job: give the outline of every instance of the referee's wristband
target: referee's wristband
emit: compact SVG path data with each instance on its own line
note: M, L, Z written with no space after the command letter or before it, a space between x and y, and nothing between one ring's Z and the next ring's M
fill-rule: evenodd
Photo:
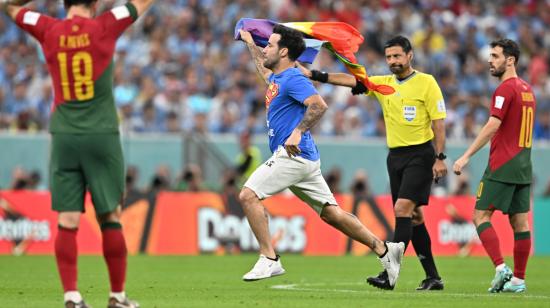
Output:
M328 80L328 73L316 70L311 70L311 75L310 79L316 81L323 82L321 83L326 83Z

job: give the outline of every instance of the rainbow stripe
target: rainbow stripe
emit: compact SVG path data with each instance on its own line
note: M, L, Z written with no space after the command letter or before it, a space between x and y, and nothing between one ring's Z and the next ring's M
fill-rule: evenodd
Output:
M347 70L359 80L371 91L379 92L384 95L388 95L394 93L395 89L387 85L378 85L371 82L368 77L365 67L357 62L355 55L364 39L360 32L352 26L346 23L340 22L291 22L280 24L299 31L305 34L306 38L311 38L322 42L322 46L332 53L346 66ZM235 28L235 39L240 39L238 33L241 28L250 31L257 45L262 39L266 42L272 32L273 27L276 23L270 20L254 19L245 18L239 21ZM308 58L307 62L311 63L312 59Z

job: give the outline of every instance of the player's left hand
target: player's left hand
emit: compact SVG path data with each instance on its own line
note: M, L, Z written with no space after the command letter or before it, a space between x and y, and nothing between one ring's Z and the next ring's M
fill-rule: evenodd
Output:
M436 159L432 169L433 173L433 177L437 183L438 179L446 175L447 173L447 167L444 161L442 160Z
M468 164L469 160L470 159L464 156L463 156L456 160L453 167L454 174L460 175L462 173L462 169Z
M301 152L299 145L301 140L301 136L302 134L300 130L294 129L290 136L289 137L286 141L284 145L286 151L289 157L298 156Z

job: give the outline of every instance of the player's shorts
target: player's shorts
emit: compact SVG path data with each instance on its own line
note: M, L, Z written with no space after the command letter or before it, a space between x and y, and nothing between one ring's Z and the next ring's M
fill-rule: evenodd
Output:
M311 207L320 215L323 208L327 205L337 205L336 201L321 173L320 166L320 160L312 161L299 157L289 157L286 151L283 147L279 147L271 157L254 171L244 185L256 193L259 199L263 200L288 188L298 197L305 202Z
M423 144L389 149L387 160L387 168L390 180L390 185L393 203L395 206L397 199L407 199L413 201L418 206L427 205L429 200L433 178L433 173L432 169L435 162L435 151L430 141Z
M124 162L119 134L52 134L50 173L50 183L53 210L60 212L75 211L84 212L84 198L87 189L90 193L95 210L98 215L104 214L114 211L122 201L124 192L125 180Z
M515 184L496 181L488 179L484 176L479 184L476 196L476 203L475 208L478 210L498 210L505 214L511 215L521 213L527 213L530 209L530 184Z

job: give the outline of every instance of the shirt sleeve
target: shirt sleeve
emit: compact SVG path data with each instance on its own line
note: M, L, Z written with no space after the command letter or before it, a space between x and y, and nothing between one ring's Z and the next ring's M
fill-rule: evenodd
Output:
M288 95L295 100L303 104L306 99L313 95L318 94L317 90L315 88L308 78L301 74L294 75L291 79L290 77L287 82Z
M430 119L433 120L446 119L446 108L445 103L442 92L435 79L431 76L430 76L428 84L425 103Z
M15 22L20 28L34 37L41 43L44 41L45 34L47 29L51 28L51 26L56 20L56 19L46 15L36 12L30 10L26 8L22 8L18 13L15 19Z
M124 5L116 7L104 13L96 19L102 24L106 34L110 38L115 40L119 38L126 29L130 26L136 21L138 17L136 7L131 3L129 2Z
M505 85L501 85L496 89L492 99L491 106L491 116L497 117L501 120L504 118L509 109L509 107L514 99L514 91L509 87Z

